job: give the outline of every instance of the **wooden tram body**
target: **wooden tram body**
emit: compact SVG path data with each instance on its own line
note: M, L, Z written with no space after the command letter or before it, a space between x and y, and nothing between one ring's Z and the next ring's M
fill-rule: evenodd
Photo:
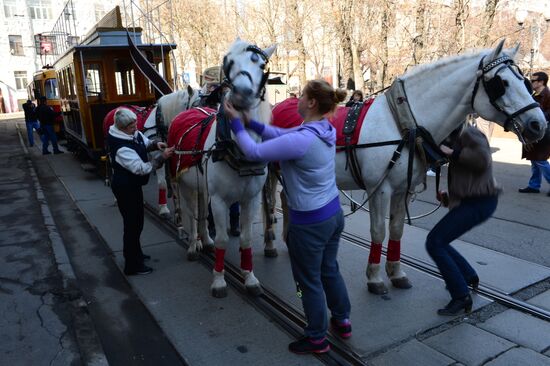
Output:
M97 161L104 153L103 119L108 112L121 105L149 106L155 103L159 95L155 94L155 89L134 63L130 53L128 35L142 54L158 71L167 80L172 80L171 59L171 51L177 47L173 44L141 44L141 28L126 29L122 26L120 11L117 7L103 18L88 34L80 44L72 47L54 63L60 94L60 102L69 149L84 149L91 158Z
M45 66L41 69L33 74L33 80L27 87L27 92L29 100L34 100L37 106L39 98L43 96L46 97L46 104L50 106L56 112L61 112L61 104L55 70L50 66ZM63 120L61 116L55 119L54 130L57 134L61 134L63 131Z

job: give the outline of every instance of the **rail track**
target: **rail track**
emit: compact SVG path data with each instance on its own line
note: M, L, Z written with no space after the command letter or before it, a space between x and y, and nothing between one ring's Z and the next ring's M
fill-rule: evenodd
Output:
M262 283L263 294L257 297L250 296L245 287L240 268L227 261L225 263L225 278L228 284L241 296L248 302L292 336L297 338L302 335L302 329L306 323L305 319L302 313L291 304L275 294L276 293ZM331 351L327 353L314 355L322 362L328 365L368 365L362 358L362 357L336 336L329 334L328 339L331 345ZM187 249L187 243L179 238L178 229L175 224L162 218L156 213L156 209L146 202L145 206L146 212L155 222L158 226L172 236L177 243ZM199 257L200 262L210 269L214 268L214 258L213 254L203 250Z
M244 286L240 268L226 261L225 266L227 282L237 293L293 337L299 337L302 333L302 329L305 325L305 319L301 311L287 301L280 297L266 285L262 284L264 293L257 297L253 297L248 294ZM550 311L528 303L481 282L475 291L482 296L505 306L550 322ZM328 365L366 365L366 361L356 352L344 342L330 333L328 337L332 349L329 353L315 356L322 362ZM175 224L159 217L155 208L146 202L146 213L181 246L187 248L187 241L179 239L178 230ZM402 263L424 273L437 278L442 278L436 267L432 264L414 257L402 254L401 259ZM370 248L370 241L360 236L344 231L341 237L343 241L366 250ZM214 263L214 257L212 253L202 252L198 260L208 268L212 270ZM283 212L278 208L278 213Z

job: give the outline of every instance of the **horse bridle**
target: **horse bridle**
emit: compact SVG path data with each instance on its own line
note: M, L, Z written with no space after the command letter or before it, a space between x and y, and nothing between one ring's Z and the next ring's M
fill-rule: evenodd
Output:
M471 98L471 106L474 110L474 103L481 79L484 88L491 104L496 109L507 117L503 127L506 132L513 128L521 139L521 131L517 123L516 117L521 114L529 110L540 107L538 103L534 102L512 113L509 113L497 103L498 98L502 97L505 93L508 82L499 76L499 72L506 68L510 68L512 72L518 79L523 80L528 92L532 95L532 88L530 82L524 77L519 68L509 56L505 55L495 59L483 67L484 56L480 61L478 68L478 74ZM484 76L499 65L500 65L493 77L487 80ZM518 72L511 68L512 64L516 67Z
M266 90L265 86L267 82L269 75L269 68L263 73L262 78L255 96L262 101L264 101L265 94ZM227 56L224 56L223 63L223 72L224 72L226 81L225 84L231 87L233 82L230 75L231 69L235 61L231 60L228 62ZM249 51L263 59L266 65L268 64L269 58L265 52L256 45L250 45L246 47L245 52ZM236 75L245 75L252 83L252 78L249 72L242 70Z

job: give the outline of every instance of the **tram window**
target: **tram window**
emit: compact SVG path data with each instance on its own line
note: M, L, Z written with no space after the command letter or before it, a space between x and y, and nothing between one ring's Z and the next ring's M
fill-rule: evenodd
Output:
M46 98L49 99L59 99L59 95L57 81L56 79L47 79L45 83L45 90Z
M99 96L102 91L101 85L100 64L85 64L85 73L86 77L85 81L85 85L87 96Z
M117 95L132 95L136 94L135 79L134 69L132 64L125 60L115 59L115 78Z
M41 89L41 85L39 80L35 80L34 83L34 90L35 98L38 100L43 94Z
M67 84L67 90L68 94L67 95L74 99L76 96L76 92L75 88L76 88L74 73L72 67L68 67L66 70L68 83Z

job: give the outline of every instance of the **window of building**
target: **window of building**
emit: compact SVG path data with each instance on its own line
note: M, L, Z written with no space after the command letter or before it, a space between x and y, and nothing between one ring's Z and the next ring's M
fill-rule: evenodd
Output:
M16 16L17 7L16 6L16 0L4 0L4 14L6 18L10 18Z
M100 65L98 64L85 64L85 88L87 96L99 96L102 91Z
M27 81L27 72L25 71L14 71L15 83L17 91L18 90L24 90L26 89Z
M18 35L9 35L8 38L9 38L10 54L13 55L18 56L22 56L24 55L22 39L22 36Z
M30 14L32 19L51 19L52 17L51 0L29 0L28 5L29 3L29 8Z
M58 89L57 80L53 78L51 79L47 79L45 82L45 90L46 98L51 99L59 99L59 93Z
M135 82L135 78L133 66L129 61L123 60L115 59L115 78L117 95L134 95L136 92Z

